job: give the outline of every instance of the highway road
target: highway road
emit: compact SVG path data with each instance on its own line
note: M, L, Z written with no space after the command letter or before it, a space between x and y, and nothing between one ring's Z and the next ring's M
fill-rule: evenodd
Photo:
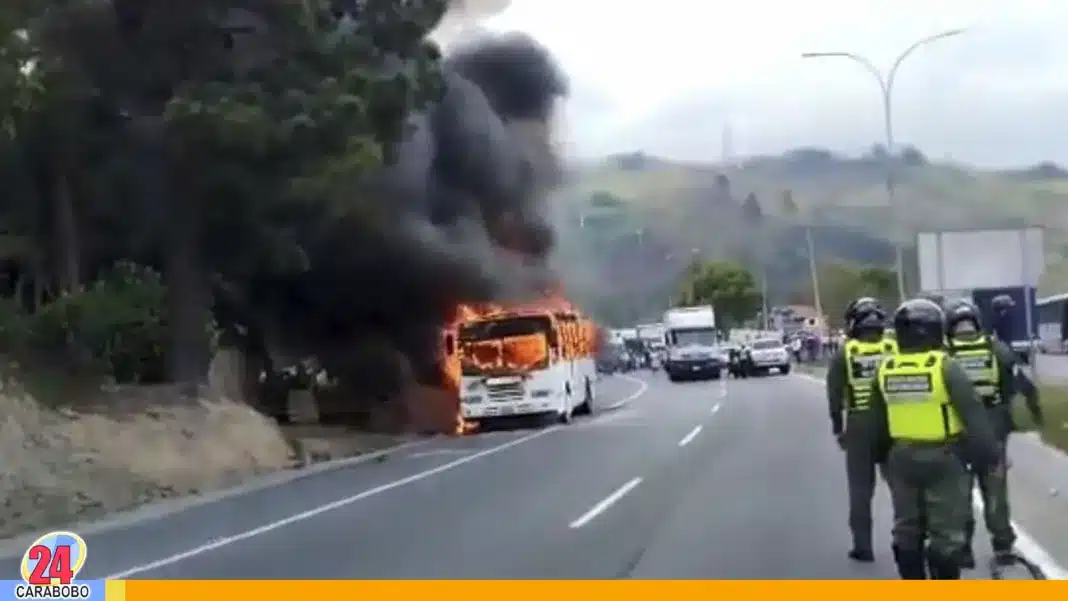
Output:
M657 373L636 379L608 378L600 385L596 415L565 426L434 440L395 452L389 459L326 472L155 519L86 536L91 554L83 576L164 579L419 579L431 578L616 579L895 579L896 574L889 551L890 506L883 485L875 501L877 562L865 565L849 562L843 456L831 440L821 386L803 376L771 377L757 380L672 384ZM989 548L978 547L981 559L989 556Z

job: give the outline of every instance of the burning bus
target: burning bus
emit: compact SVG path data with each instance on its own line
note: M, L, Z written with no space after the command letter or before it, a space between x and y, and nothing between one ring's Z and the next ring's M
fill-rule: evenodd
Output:
M592 413L594 397L596 329L590 321L570 307L536 306L484 312L462 321L457 328L456 346L460 369L460 399L461 419L476 421L499 417L546 415L564 423L570 422L572 416Z

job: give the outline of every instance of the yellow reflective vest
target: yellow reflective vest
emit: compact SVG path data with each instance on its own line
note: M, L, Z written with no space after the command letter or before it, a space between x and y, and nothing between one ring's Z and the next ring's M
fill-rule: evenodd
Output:
M869 408L875 373L884 356L894 351L885 341L869 342L851 338L846 341L844 348L844 353L847 375L848 397L848 410L865 410Z
M889 353L897 353L897 346L896 335L893 329L888 329L884 331L883 341L887 346Z
M968 375L980 397L987 406L992 406L1002 402L1000 391L1000 367L990 339L984 335L973 341L957 341L951 340L948 346L952 357L964 370Z
M943 373L944 362L947 355L944 351L931 351L921 353L895 354L884 359L879 369L878 386L886 402L889 431L892 439L932 442L944 441L961 433L964 428L957 413L951 404Z

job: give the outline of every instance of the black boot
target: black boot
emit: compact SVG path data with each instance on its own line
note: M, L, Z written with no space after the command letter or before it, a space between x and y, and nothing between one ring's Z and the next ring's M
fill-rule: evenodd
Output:
M851 560L864 563L869 563L874 562L874 555L871 549L855 547L849 551L848 556Z
M910 580L927 579L924 554L922 549L906 549L894 545L892 548L895 561L901 579Z
M1016 557L1014 553L1012 543L1006 544L996 540L992 545L994 553L995 560L999 566L1010 566L1016 563Z
M958 561L960 568L968 570L976 568L976 562L972 546L969 541L962 549L960 553L959 562Z
M959 561L959 555L951 556L947 556L928 551L927 564L931 579L956 580L961 579L961 567Z

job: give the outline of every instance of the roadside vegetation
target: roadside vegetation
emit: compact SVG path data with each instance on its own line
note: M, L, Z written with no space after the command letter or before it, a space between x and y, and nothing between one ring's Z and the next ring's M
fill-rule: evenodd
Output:
M1044 442L1068 453L1068 386L1047 384L1042 384L1040 388L1040 392L1045 421L1045 425L1039 432ZM1036 429L1021 399L1014 407L1015 419L1018 427L1028 430Z
M818 264L861 268L892 269L894 231L885 191L886 151L878 145L863 156L841 156L819 148L801 148L775 156L749 158L727 164L678 162L637 152L615 156L573 169L559 194L569 224L583 223L578 237L585 241L585 255L575 252L572 262L598 262L598 269L623 271L619 265L638 265L636 281L613 278L597 283L599 290L619 291L633 306L632 313L642 313L646 298L659 299L674 292L675 283L695 251L707 260L737 260L757 272L766 265L772 304L783 304L808 283L806 229L811 235ZM906 242L906 287L913 292L919 287L912 241L917 230L1041 225L1046 228L1048 269L1039 289L1042 296L1068 291L1068 180L1068 171L1049 162L1017 170L989 171L928 159L918 149L905 147L893 159L898 209L894 217L905 221L902 237Z
M359 26L337 3L317 0L68 1L16 0L0 5L0 172L5 185L0 205L0 491L0 536L71 521L151 500L203 491L296 463L291 442L278 424L291 421L290 390L307 386L326 361L344 384L365 378L347 373L339 354L358 355L316 336L328 331L352 335L351 325L335 317L354 308L323 305L332 290L360 291L358 270L335 259L353 256L340 240L367 240L369 224L390 219L359 184L395 156L409 117L441 97L440 53L426 36L446 11L445 1L360 2ZM361 396L349 387L343 410L346 426L365 429L391 421L374 417L383 402L374 389Z

